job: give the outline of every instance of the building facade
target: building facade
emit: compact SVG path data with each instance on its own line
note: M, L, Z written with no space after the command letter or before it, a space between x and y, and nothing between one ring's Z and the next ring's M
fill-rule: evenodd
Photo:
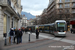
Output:
M53 22L57 19L63 19L67 21L72 20L70 19L74 18L75 14L75 0L49 0L49 4L47 10L48 15L51 19L51 22ZM55 18L56 18L56 19L55 20Z
M0 39L4 38L3 37L3 34L7 33L7 36L10 29L11 28L18 28L18 22L21 18L20 14L21 15L22 8L21 4L21 0L0 0Z
M22 15L21 24L22 24L21 27L27 27L27 17L23 16Z
M70 20L75 19L75 0L49 0L49 4L47 8L47 16L49 17L50 21L50 23L54 22L56 20L60 20L58 19L62 20L66 20L67 22L68 30L70 30L70 25L69 27Z

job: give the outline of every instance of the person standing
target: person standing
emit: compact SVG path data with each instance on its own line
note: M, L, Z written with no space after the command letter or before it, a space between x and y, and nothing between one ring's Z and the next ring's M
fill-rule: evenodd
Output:
M11 28L10 33L11 40L11 44L13 44L13 42L14 30L15 29Z
M17 29L14 29L14 43L16 43L15 40L17 37L17 33L18 33Z
M10 35L11 27L8 33L9 33L9 45L11 43L11 39Z
M39 29L37 27L36 32L36 39L39 39Z
M25 33L27 33L28 29L26 27L25 29Z
M17 45L19 43L20 39L20 33L18 32L20 32L17 28L15 32L17 40Z
M22 33L21 29L19 29L20 41L18 42L22 43L22 39L23 31Z

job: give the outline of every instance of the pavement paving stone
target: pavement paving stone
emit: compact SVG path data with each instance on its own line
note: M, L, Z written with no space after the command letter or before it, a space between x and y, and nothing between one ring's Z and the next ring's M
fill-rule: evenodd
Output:
M39 37L39 39L36 39L36 36L32 34L30 34L30 42L28 41L29 39L29 34L25 34L24 32L22 39L22 43L20 44L12 43L14 44L9 44L8 40L9 41L7 38L7 46L4 46L4 40L0 41L1 45L1 49L0 50L63 50L63 49L67 47L65 46L71 46L72 44L66 42L58 41L61 40L63 39L59 39L57 42L57 40L54 40L42 37ZM74 48L72 49L73 48L70 49L66 49L68 50L75 50L75 44L74 46L73 44ZM50 35L46 34L44 35L48 35L48 36ZM60 38L59 36L58 38ZM42 35L42 34L41 33L41 35ZM54 39L54 38L53 37L53 39ZM66 47L63 47L64 46Z

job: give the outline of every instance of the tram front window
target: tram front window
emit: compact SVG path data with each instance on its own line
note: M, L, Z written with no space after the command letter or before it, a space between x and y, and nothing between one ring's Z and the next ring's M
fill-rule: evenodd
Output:
M65 30L65 23L57 23L57 31L62 32L66 31Z

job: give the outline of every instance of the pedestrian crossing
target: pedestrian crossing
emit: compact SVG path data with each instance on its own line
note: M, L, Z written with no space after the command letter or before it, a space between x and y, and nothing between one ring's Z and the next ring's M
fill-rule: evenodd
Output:
M45 35L39 34L40 37L46 38L54 40L60 41L72 44L75 44L75 41L73 40L65 39L63 38L51 37ZM32 35L37 35L34 33L32 33Z

